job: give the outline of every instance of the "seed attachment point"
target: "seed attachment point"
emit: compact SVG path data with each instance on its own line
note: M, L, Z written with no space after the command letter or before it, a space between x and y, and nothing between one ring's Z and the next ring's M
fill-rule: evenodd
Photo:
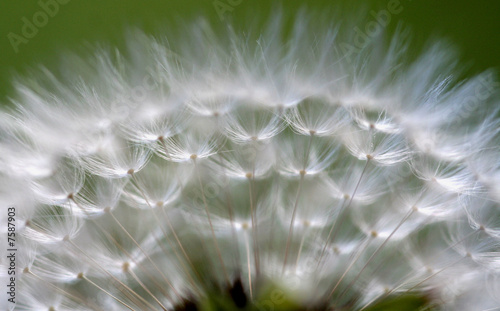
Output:
M122 271L124 272L128 272L130 267L130 263L128 262L124 262L122 265Z

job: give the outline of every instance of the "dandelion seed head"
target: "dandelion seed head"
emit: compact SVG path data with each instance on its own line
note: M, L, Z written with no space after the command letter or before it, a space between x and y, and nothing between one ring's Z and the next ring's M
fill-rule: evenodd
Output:
M13 103L17 110L0 112L0 204L16 207L16 233L19 237L19 301L16 310L178 310L187 306L255 310L271 302L276 310L366 310L397 299L416 299L418 306L448 310L493 310L500 306L500 183L498 95L492 70L465 80L458 80L455 52L436 42L413 60L406 59L406 31L396 34L386 47L374 37L356 55L347 57L340 48L354 39L348 24L314 26L314 16L302 12L292 31L285 37L279 17L256 39L231 29L217 33L205 22L199 22L180 38L170 34L154 37L135 30L129 32L129 53L98 51L90 59L68 56L61 76L43 68L32 78L18 79ZM482 87L490 91L472 111L464 101Z

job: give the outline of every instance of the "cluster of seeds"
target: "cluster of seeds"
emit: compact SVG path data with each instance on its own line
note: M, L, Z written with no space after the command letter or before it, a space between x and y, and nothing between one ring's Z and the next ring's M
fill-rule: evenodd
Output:
M83 60L69 55L60 75L43 69L33 78L19 79L13 110L0 114L0 204L17 207L18 257L18 301L15 310L143 310L203 309L200 302L215 296L216 288L228 291L229 301L210 302L218 309L297 310L302 307L338 310L367 310L384 299L413 294L444 310L496 310L500 308L500 166L498 102L491 71L462 82L454 78L453 54L439 44L431 47L412 63L402 60L407 48L400 34L382 54L374 41L356 55L343 55L340 47L350 38L337 30L312 33L301 23L284 43L272 30L254 43L231 34L222 40L201 25L177 46L134 32L128 55L99 51L94 58Z

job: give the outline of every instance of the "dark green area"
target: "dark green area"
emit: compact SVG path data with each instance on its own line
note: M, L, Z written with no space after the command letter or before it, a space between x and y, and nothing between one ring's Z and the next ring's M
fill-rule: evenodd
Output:
M390 297L383 299L369 308L365 309L367 311L431 311L436 310L424 296L409 294L400 296Z
M187 299L184 304L177 305L174 311L233 311L237 310L248 311L262 311L266 310L273 311L347 311L354 310L352 306L348 305L340 306L333 306L326 303L317 303L313 305L301 304L295 300L293 294L288 294L283 290L278 287L272 286L264 286L261 290L254 294L254 300L252 303L248 298L248 293L242 294L247 296L243 304L241 303L241 299L235 299L228 290L223 291L219 291L213 287L207 290L207 296L199 300L193 300ZM405 294L385 297L371 304L365 311L436 311L437 309L424 294L409 293Z

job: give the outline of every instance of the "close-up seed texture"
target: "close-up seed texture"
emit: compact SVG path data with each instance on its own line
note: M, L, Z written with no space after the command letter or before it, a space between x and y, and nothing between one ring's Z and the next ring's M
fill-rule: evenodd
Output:
M434 39L415 53L410 29L401 25L394 34L384 34L381 24L400 8L393 5L368 18L381 28L373 29L361 19L338 15L337 19L303 8L289 26L283 9L268 17L265 27L241 29L218 26L203 18L185 22L180 29L152 35L135 27L125 31L126 45L89 44L87 53L64 52L57 67L38 66L12 78L12 91L0 111L0 192L2 240L1 249L2 310L133 310L137 311L168 310L312 310L454 310L475 311L500 310L500 97L495 69L465 76L454 46ZM226 17L228 8L219 4L214 10Z

